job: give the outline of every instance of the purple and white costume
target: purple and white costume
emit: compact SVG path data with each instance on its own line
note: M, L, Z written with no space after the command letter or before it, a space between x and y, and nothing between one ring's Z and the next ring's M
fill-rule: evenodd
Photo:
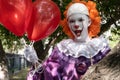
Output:
M74 38L75 39L67 39L62 41L55 46L52 52L48 58L43 63L41 67L35 68L34 65L28 74L27 79L28 80L80 80L81 78L85 73L89 67L89 66L98 62L110 51L110 49L108 45L107 40L104 39L106 38L100 37L102 36L95 38L90 39L92 38L89 35L88 26L89 28L92 22L89 16L89 11L87 7L84 4L80 3L73 3L68 9L66 17L68 27L69 27L71 33L73 34ZM98 27L97 25L96 28ZM36 62L38 61L33 61ZM99 22L98 24L100 24ZM97 33L96 34L97 36Z
M31 76L31 71L34 71L34 67L32 67L32 68L28 74L27 79L28 80L80 80L81 77L86 71L91 64L94 64L101 60L110 50L110 49L105 39L101 37L97 38L95 38L91 40L86 43L82 43L76 42L71 39L64 40L57 44L57 45L53 50L51 54L47 60L42 64L43 71L41 74L41 67L36 71L34 75ZM91 60L92 58L92 62Z

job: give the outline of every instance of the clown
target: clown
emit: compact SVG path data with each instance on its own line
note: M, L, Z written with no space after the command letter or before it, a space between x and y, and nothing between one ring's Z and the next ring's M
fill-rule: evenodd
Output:
M63 31L71 38L63 40L55 46L51 54L47 60L43 62L42 67L42 73L41 71L41 67L37 68L37 70L31 78L29 72L27 80L80 80L81 78L85 73L90 66L96 63L102 59L110 50L109 46L108 45L107 40L102 37L98 37L97 35L100 31L100 15L99 17L98 12L96 9L96 5L95 3L91 1L85 2L80 1L76 0L78 1L72 2L68 5L66 10L64 14L65 15L65 19L61 21L61 26L63 27ZM30 70L33 71L34 69L34 68Z

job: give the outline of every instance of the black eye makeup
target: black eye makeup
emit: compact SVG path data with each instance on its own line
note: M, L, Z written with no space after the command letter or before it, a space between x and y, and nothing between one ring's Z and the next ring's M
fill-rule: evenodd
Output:
M79 18L79 19L77 20L81 22L85 20L83 18Z
M76 20L71 20L73 19L69 20L69 23L74 23L75 21Z

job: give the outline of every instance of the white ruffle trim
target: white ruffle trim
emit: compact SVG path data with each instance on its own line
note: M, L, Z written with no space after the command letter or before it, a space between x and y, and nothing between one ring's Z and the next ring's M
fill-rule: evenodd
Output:
M94 38L85 43L77 42L73 41L72 39L68 39L64 40L57 44L58 49L62 52L66 54L67 56L70 55L77 58L77 57L82 56L86 56L84 57L90 58L94 56L99 52L97 51L103 50L107 45L108 47L108 43L106 39L102 37L97 37L99 38Z

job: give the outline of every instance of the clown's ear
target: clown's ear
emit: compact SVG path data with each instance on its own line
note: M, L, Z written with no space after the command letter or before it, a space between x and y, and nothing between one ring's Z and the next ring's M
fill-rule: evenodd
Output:
M88 26L90 26L92 21L90 20L92 19L88 18Z

